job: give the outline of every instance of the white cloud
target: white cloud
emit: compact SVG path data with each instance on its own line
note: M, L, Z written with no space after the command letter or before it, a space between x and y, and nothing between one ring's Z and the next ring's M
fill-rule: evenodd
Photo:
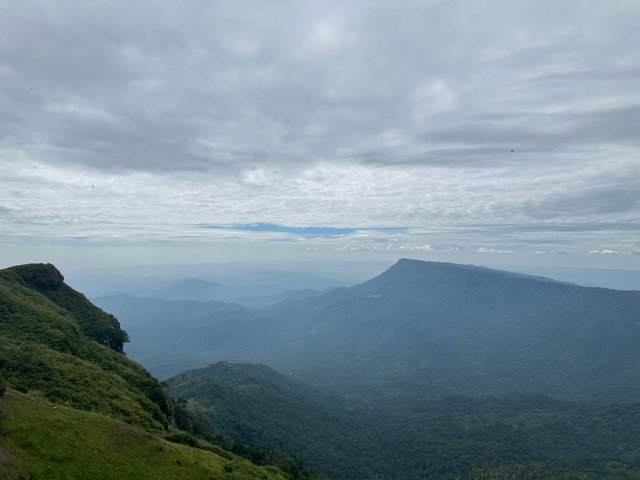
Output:
M415 112L415 117L419 120L421 120L437 114L450 111L456 106L457 96L454 90L447 83L440 79L436 79L423 84L414 91L411 99L414 104Z
M629 252L624 252L615 250L607 249L594 249L596 250L591 250L590 249L589 254L603 255L627 255L631 253Z
M334 19L324 19L317 22L310 27L310 31L303 44L303 51L313 53L335 53L352 46L357 42L357 37L344 26Z
M295 240L310 248L443 252L595 252L609 258L613 252L639 252L640 170L637 118L640 107L636 45L640 42L640 6L632 2L589 4L582 2L501 2L486 0L470 3L402 0L397 2L250 2L242 7L231 2L160 3L151 11L138 1L127 4L126 11L109 3L45 4L27 1L8 3L0 23L0 180L0 242L181 242ZM325 239L198 228L197 224L237 224L256 222L296 226L329 226L362 229L347 238ZM375 227L408 227L403 233L371 231Z

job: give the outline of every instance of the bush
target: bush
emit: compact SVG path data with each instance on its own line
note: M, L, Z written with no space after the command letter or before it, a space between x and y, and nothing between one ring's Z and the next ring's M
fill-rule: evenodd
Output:
M6 382L4 377L2 374L2 372L0 372L0 396L1 398L4 394L6 389Z

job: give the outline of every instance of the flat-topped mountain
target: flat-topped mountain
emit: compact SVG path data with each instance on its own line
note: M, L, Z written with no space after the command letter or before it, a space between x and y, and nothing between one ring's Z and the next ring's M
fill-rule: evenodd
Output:
M640 397L640 355L637 348L640 340L640 292L578 286L549 279L473 266L402 259L378 277L352 287L335 289L317 297L286 301L259 312L213 313L192 332L188 322L180 323L169 343L155 346L176 355L175 369L161 372L162 376L220 360L264 363L282 371L302 374L326 383L362 381L384 377L468 393L540 393L569 398Z
M589 395L609 383L608 391L615 394L640 394L639 354L636 346L640 337L640 292L583 287L541 278L471 266L409 260L401 260L381 275L360 285L335 291L304 303L298 308L292 304L271 318L278 335L289 333L290 348L280 345L283 353L276 366L304 365L301 369L325 366L332 369L347 369L353 372L395 375L399 372L439 384L465 389L538 392L563 395ZM277 318L288 319L286 330L278 328L283 322ZM636 381L625 384L623 378Z

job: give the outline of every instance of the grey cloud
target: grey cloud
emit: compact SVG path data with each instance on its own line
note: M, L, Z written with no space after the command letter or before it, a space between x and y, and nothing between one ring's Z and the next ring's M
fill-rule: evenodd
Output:
M547 115L545 131L540 132L533 103L568 100L607 93L601 72L612 69L612 81L633 83L623 62L635 54L631 46L638 35L628 27L639 9L620 4L610 12L624 34L616 35L596 7L568 2L552 15L542 6L517 1L507 6L491 1L469 3L404 1L392 7L382 2L246 2L243 7L217 2L196 2L190 5L170 1L158 3L96 4L70 2L60 7L30 1L4 5L0 46L2 144L21 147L52 162L73 162L103 169L230 171L263 164L293 165L316 160L363 161L384 165L416 162L461 164L464 156L479 164L490 157L497 163L513 160L494 157L512 144L532 152L544 152L569 140L571 145L600 141L632 142L638 131L625 123L637 110L604 110L572 119L565 114ZM430 82L439 82L452 92L450 110L431 113L428 98L417 120L414 92ZM402 132L404 140L389 147L380 144L380 137L388 130ZM503 125L487 126L482 117L500 111L505 118ZM475 146L473 151L442 145L448 141ZM564 63L572 67L555 72L551 66ZM434 142L425 153L423 142ZM597 57L600 69L591 68Z
M408 225L421 229L415 245L481 246L498 250L556 244L577 249L619 249L632 244L638 217L640 115L639 44L640 7L637 2L525 1L329 1L152 2L0 2L0 200L5 208L0 214L16 235L26 223L55 238L94 226L101 237L190 238L197 233L181 231L185 217L207 223L272 223L295 226ZM86 187L94 182L97 188L89 197Z
M512 117L491 115L486 121L481 117L452 128L428 131L419 136L422 141L434 145L444 144L465 145L467 146L447 149L439 148L424 157L415 155L416 161L424 160L446 163L450 157L454 160L462 155L469 159L469 164L485 157L491 163L509 163L513 160L518 160L518 156L502 157L494 156L507 151L520 154L525 153L548 153L560 149L575 149L576 155L586 147L601 144L610 144L622 146L636 146L640 144L640 105L631 105L625 107L608 109L592 112L549 115L533 115L524 119L516 113ZM523 162L531 160L524 157Z
M640 188L636 185L617 188L590 188L584 191L568 192L563 195L555 195L544 199L536 204L532 204L529 210L530 215L535 218L548 218L561 217L583 213L587 215L606 215L626 213L634 214L640 208ZM640 225L632 224L630 226L640 231ZM595 228L597 224L591 227Z

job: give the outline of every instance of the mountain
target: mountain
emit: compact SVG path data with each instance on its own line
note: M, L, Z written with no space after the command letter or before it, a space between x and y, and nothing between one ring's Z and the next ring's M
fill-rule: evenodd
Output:
M411 390L470 394L537 393L568 399L612 400L640 398L640 292L585 287L543 278L473 266L410 260L401 260L380 275L357 286L336 289L316 297L288 301L259 312L236 312L232 315L213 315L206 326L192 331L187 323L156 349L181 351L181 365L201 366L220 360L264 363L280 371L296 374L326 385L375 389L377 383L394 383L406 391Z
M250 299L254 297L267 297L289 291L320 290L337 286L351 285L356 282L352 278L368 278L362 274L363 266L351 265L337 278L333 278L323 271L311 265L301 266L295 270L282 269L277 266L266 264L224 264L204 265L164 267L144 266L74 273L70 278L70 284L86 293L91 299L124 293L140 297L156 297L172 300L184 299L202 301L215 300L233 302L237 299Z
M118 294L94 299L95 304L113 313L125 323L127 330L134 340L126 348L127 355L146 366L154 375L165 378L172 374L206 364L211 360L207 346L209 342L209 332L218 322L253 316L248 309L235 304L213 301L201 302L189 300L167 300L155 297L136 297L124 294Z
M51 265L25 265L0 271L0 368L10 387L24 392L39 390L47 399L77 408L109 415L143 427L161 429L167 427L170 404L159 382L139 365L131 361L120 352L126 335L115 318L94 306L80 294L66 285L60 272Z
M382 477L386 479L427 478L483 479L544 478L588 479L609 478L629 479L640 478L640 425L634 420L640 413L640 403L602 406L581 405L536 395L502 397L467 397L415 398L400 405L384 396L374 402L364 403L355 398L313 388L262 365L219 363L184 373L167 380L168 390L173 396L183 398L190 411L209 420L216 430L244 442L256 442L283 450L335 480Z
M180 411L165 393L162 385L143 368L122 354L122 346L128 337L116 318L90 303L84 296L67 285L61 273L51 264L31 264L0 270L0 477L12 479L33 478L95 478L116 479L134 476L141 479L170 478L249 478L282 479L290 477L275 467L260 467L200 438L179 430L172 424Z
M266 445L285 452L333 479L372 478L376 472L373 463L369 469L365 465L382 459L382 451L360 433L363 429L357 417L348 404L338 398L283 375L263 365L221 362L202 369L193 370L176 376L167 381L168 390L173 397L188 399L188 407L199 416L205 418L215 431L245 443Z
M93 339L108 346L117 351L122 352L123 343L127 340L126 335L121 329L119 324L115 318L90 304L84 295L74 290L65 283L62 274L51 264L43 265L29 264L10 268L5 271L15 273L23 285L42 294L71 313L79 324L84 334Z
M151 293L155 296L171 300L193 300L206 301L211 300L217 297L219 292L223 290L224 286L217 282L210 281L196 278L185 278L169 282L168 284Z
M283 302L291 300L298 300L316 297L334 289L332 287L319 290L312 289L296 290L289 290L279 293L271 295L263 295L251 297L243 297L232 299L233 302L250 308L263 309L277 304Z
M611 396L628 395L636 398L640 393L639 353L635 346L640 338L640 292L583 287L551 280L472 266L405 260L401 260L383 274L358 286L337 290L273 313L270 329L262 325L262 342L270 346L262 360L279 367L301 371L324 370L326 378L336 371L350 372L355 375L369 374L420 378L427 382L471 392L531 392L567 396L597 396L606 391ZM265 335L264 329L274 331L272 336ZM255 344L250 347L253 353L258 349ZM283 334L285 341L277 342Z

